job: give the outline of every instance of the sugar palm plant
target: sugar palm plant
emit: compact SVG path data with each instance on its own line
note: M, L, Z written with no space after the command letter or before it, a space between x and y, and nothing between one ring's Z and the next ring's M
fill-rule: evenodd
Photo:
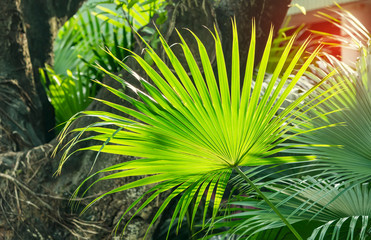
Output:
M101 84L119 97L131 103L134 109L102 100L98 100L122 112L124 116L103 112L82 112L81 116L98 116L101 121L87 127L72 130L79 133L69 143L61 160L58 172L62 172L62 166L71 154L72 147L82 141L94 139L102 143L77 150L85 150L134 156L138 159L111 166L98 172L86 180L82 184L100 172L106 174L92 184L105 180L135 176L146 176L141 179L104 193L88 205L86 209L103 197L113 193L145 185L156 184L126 210L125 214L135 207L140 201L144 200L132 217L162 193L171 192L156 213L150 226L156 221L172 199L179 198L174 211L170 226L178 219L179 227L189 207L191 211L191 226L202 198L205 197L205 210L211 205L213 210L211 221L216 218L231 172L235 171L260 195L299 239L302 239L287 221L241 169L242 166L264 165L313 160L315 156L280 156L274 155L284 149L296 147L295 143L281 148L280 144L291 138L286 133L295 129L300 132L300 126L289 124L296 118L300 117L303 100L315 90L317 86L304 93L279 113L281 106L316 55L319 50L310 55L297 72L293 72L309 41L299 48L289 65L282 70L294 40L290 40L283 53L265 90L262 89L272 41L272 30L269 36L256 78L253 80L255 48L255 27L253 27L249 52L242 86L240 86L239 52L236 25L233 23L233 35L231 81L229 86L220 38L216 32L214 36L216 49L217 71L215 75L204 45L196 36L201 61L198 65L187 44L179 33L181 44L190 73L188 73L161 36L162 46L171 64L170 69L148 44L146 50L161 73L157 72L143 59L133 52L133 56L142 67L153 82L153 85L141 77L120 60L116 59L127 71L137 78L147 92L143 92L101 67L101 69L138 95L141 101L132 98L120 91ZM96 132L95 136L83 138L83 132ZM68 124L61 136L61 143L68 132ZM206 211L203 215L205 225ZM255 79L254 88L250 87Z

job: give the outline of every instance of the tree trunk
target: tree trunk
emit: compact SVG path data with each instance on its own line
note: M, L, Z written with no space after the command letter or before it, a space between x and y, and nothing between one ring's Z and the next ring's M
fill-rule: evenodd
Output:
M38 68L47 63L52 64L53 60L52 44L58 30L68 18L76 12L85 0L0 0L0 7L0 121L0 239L111 239L111 231L127 207L147 189L145 188L135 189L109 196L101 200L82 216L78 217L81 207L72 211L68 204L69 198L78 185L89 175L95 156L93 152L81 152L75 155L66 163L61 176L53 177L58 164L58 158L51 158L50 155L57 142L48 130L52 128L54 115L39 81ZM242 60L246 58L249 43L252 17L256 18L258 39L266 39L271 20L278 29L287 11L289 0L280 1L268 0L261 1L233 0L225 0L210 2L203 0L178 0L169 9L168 21L161 26L161 31L170 43L178 41L173 28L189 28L205 41L212 42L212 38L203 26L212 29L215 23L220 32L226 52L226 62L230 59L231 28L230 20L235 14L238 26ZM161 201L159 200L136 217L128 226L123 239L141 239ZM98 185L89 191L90 195L82 199L82 205L86 204L97 194L135 179L121 179ZM119 162L130 160L132 158L101 154L91 172L96 171ZM97 97L122 104L126 104L102 88ZM90 110L113 111L106 106L94 101L89 107ZM72 127L85 126L95 120L81 118ZM119 88L117 82L107 78L106 83ZM257 58L262 53L263 45L258 45ZM208 51L213 55L213 46L209 45ZM186 38L191 39L191 35L185 34ZM135 81L128 76L128 81ZM180 50L177 55L182 58Z

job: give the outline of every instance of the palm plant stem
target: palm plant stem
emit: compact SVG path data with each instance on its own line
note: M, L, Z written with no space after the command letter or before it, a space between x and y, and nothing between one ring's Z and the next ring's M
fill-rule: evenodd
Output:
M260 190L243 172L239 167L235 166L234 169L252 188L256 191L271 208L281 219L296 237L298 240L302 240L302 238L299 234L295 229L280 212L274 205Z

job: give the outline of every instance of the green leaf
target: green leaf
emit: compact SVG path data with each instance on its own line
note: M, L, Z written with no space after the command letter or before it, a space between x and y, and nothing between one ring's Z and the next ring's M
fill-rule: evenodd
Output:
M297 134L306 131L298 126L288 126L287 122L294 121L303 101L317 86L311 89L296 101L292 102L282 114L278 110L318 52L315 51L290 81L288 77L294 73L294 68L305 49L306 43L302 46L288 65L281 79L277 78L280 74L292 44L290 40L268 85L267 92L262 92L272 43L273 31L272 29L264 51L257 77L253 76L256 34L254 25L242 88L240 76L241 72L236 22L232 22L233 35L231 71L231 82L228 81L226 65L220 37L216 31L213 36L215 41L216 63L217 72L214 71L203 43L195 36L202 64L197 63L187 42L178 32L180 44L187 62L181 63L159 32L160 40L169 64L167 65L151 46L145 42L147 54L156 66L151 66L141 57L133 52L133 57L143 69L151 82L146 80L106 49L106 52L114 59L142 85L144 92L111 73L104 66L97 67L123 85L125 89L137 95L137 99L111 87L101 84L114 94L132 105L133 109L103 100L100 101L130 116L122 117L102 112L86 112L87 116L99 117L100 122L84 128L68 146L60 164L60 169L68 158L73 145L86 140L97 140L100 144L81 148L77 151L87 150L135 157L136 159L108 167L99 172L109 174L93 182L96 184L104 180L140 176L145 178L116 188L103 194L86 207L88 208L103 196L133 188L158 183L148 193L154 194L139 209L150 203L158 193L174 188L152 220L150 228L173 198L179 196L171 222L173 224L178 216L178 230L189 208L193 209L191 223L193 224L197 207L205 200L202 226L205 226L208 206L213 209L210 223L214 222L216 218L233 169L243 166L252 166L314 160L313 155L295 156L285 155L279 156L273 155L288 148L280 148L280 144L291 138L285 134L289 129ZM87 138L82 137L83 132L95 132L96 134ZM186 63L189 73L181 65ZM62 140L68 132L63 130ZM139 201L135 201L130 209L137 205ZM251 92L251 86L254 81L255 85ZM291 143L293 148L298 144Z

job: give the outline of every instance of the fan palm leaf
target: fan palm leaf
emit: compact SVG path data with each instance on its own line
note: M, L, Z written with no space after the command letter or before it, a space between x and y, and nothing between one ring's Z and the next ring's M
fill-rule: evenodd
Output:
M277 206L283 215L290 216L289 221L296 226L301 236L312 240L317 239L321 240L328 239L366 239L370 236L371 224L369 220L371 216L371 190L370 183L358 184L351 187L347 186L335 185L329 182L309 177L305 179L292 179L284 181L284 185L273 185L268 187L272 192L271 199ZM222 219L224 226L229 226L231 229L226 232L231 236L237 235L239 238L248 239L294 239L294 236L286 230L283 224L264 202L260 202L250 197L239 196L239 201L229 203L233 206L230 210L235 211Z
M178 218L179 227L188 207L192 206L193 218L203 196L206 210L210 204L213 210L212 221L216 217L229 179L233 170L244 176L239 167L313 160L314 156L272 156L286 147L277 148L287 137L286 132L295 126L288 127L292 117L296 116L303 101L317 86L313 87L279 113L279 109L318 52L319 48L307 58L298 71L294 70L308 42L299 48L289 64L282 70L294 40L290 40L281 57L266 89L262 91L272 40L271 30L257 75L253 80L255 48L255 26L253 29L245 73L242 87L240 77L237 26L233 23L233 35L231 80L229 84L220 38L216 32L214 36L216 49L217 73L215 74L203 43L194 35L198 43L201 64L197 63L183 37L179 35L189 71L185 70L164 39L160 37L162 45L172 67L167 66L148 44L146 50L159 70L159 73L137 54L132 55L145 71L154 84L151 84L129 68L126 64L115 58L119 63L140 82L147 92L141 91L103 68L106 73L140 96L141 101L130 97L122 92L102 84L108 90L132 104L133 109L103 100L98 100L130 116L130 118L104 112L85 112L80 115L100 117L101 121L87 127L72 130L79 133L66 147L58 172L62 171L62 166L72 153L71 148L82 140L97 140L103 143L76 150L84 150L134 156L138 159L111 166L98 172L107 174L97 180L93 184L104 180L136 176L147 176L141 179L119 187L105 193L90 203L86 209L104 196L136 187L157 184L129 207L124 215L142 200L144 201L132 217L162 193L172 191L153 218L151 227L172 199L180 197L175 208L171 224ZM96 132L94 136L83 138L83 132ZM69 124L61 134L61 142L66 137ZM247 182L254 184L245 176ZM254 88L250 87L255 80ZM263 196L259 189L255 188Z
M359 53L359 58L355 66L350 66L329 55L325 55L321 60L321 64L326 69L321 69L317 67L312 68L319 77L312 74L309 76L315 81L320 81L322 76L326 76L326 71L337 70L337 74L331 77L328 82L323 85L324 88L333 88L333 92L339 92L336 96L326 101L322 108L317 110L320 112L333 112L325 118L320 118L316 121L310 122L314 125L306 125L308 129L328 123L343 123L331 128L325 128L314 133L303 134L297 137L297 140L304 143L317 145L323 143L342 147L328 148L318 148L314 147L306 150L319 156L321 163L317 169L322 169L325 173L321 177L327 176L339 182L356 182L360 183L370 181L371 177L371 93L370 89L371 87L371 60L369 44L371 40L371 36L359 21L354 18L349 12L343 10L336 13L346 19L346 24L341 28L352 37L352 42L357 43L355 46ZM329 171L333 173L329 176ZM316 89L321 91L321 88Z

